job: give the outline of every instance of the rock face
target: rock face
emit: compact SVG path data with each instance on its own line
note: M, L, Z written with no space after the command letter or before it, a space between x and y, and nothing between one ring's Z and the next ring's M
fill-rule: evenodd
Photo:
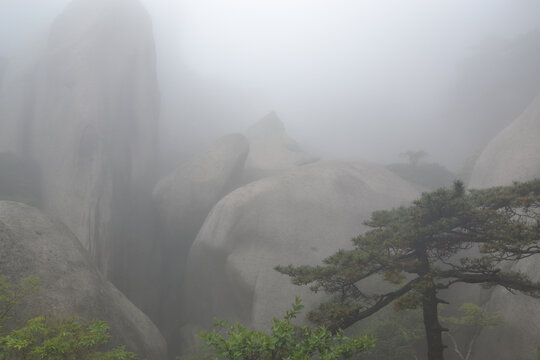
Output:
M298 145L285 134L284 126L275 114L271 113L246 131L245 136L240 134L229 135L220 139L207 150L182 165L172 174L158 183L153 192L153 199L158 215L160 232L159 237L159 256L156 263L160 264L159 279L155 282L160 284L159 299L155 307L160 309L159 313L154 315L171 345L171 352L175 352L179 349L175 345L180 336L178 326L182 318L180 304L184 301L185 290L183 283L185 273L187 254L202 225L213 206L233 189L253 180L278 174L295 167L314 161L314 158L300 151Z
M139 233L137 227L147 214L138 213L142 203L149 203L155 156L158 110L158 90L155 68L155 52L150 18L137 0L74 0L54 22L44 40L22 62L14 61L4 77L0 98L0 152L12 152L36 161L41 167L43 209L59 218L74 232L104 273L118 284L128 282L117 275L131 271L126 262L130 259L137 263L135 252L143 253L134 234Z
M284 125L274 112L272 112L266 116L247 130L245 134L249 140L250 146L250 151L246 163L244 177L245 183L255 180L274 175L289 169L317 161L317 158L303 152L300 148L298 144L285 133Z
M249 149L249 143L243 135L234 134L223 137L217 141L208 149L182 165L169 176L159 182L154 189L153 197L159 216L163 220L165 228L170 229L172 240L176 242L183 241L188 242L187 247L188 250L206 216L214 205L225 195L238 185Z
M470 186L474 188L485 188L495 186L509 185L514 181L525 181L540 177L540 95L534 101L521 116L515 120L489 143L479 158L472 174ZM488 310L500 313L504 319L504 324L485 332L477 342L473 356L484 359L511 359L522 360L535 358L540 334L540 300L520 295L514 295L497 286L493 291L486 305ZM536 257L523 260L511 266L511 270L525 272L532 280L540 281L540 257Z
M224 319L240 321L249 326L265 329L272 321L272 317L282 315L294 300L295 295L300 295L307 305L314 303L316 296L307 289L292 285L287 277L278 273L273 269L275 265L302 264L316 264L339 248L351 247L350 239L366 229L362 223L375 210L390 208L413 200L418 194L413 187L383 167L364 163L322 162L297 168L283 174L253 182L234 191L221 200L212 210L200 231L189 253L185 292L184 315L188 323L183 330L185 343L191 343L190 335L200 327L209 325L214 316Z
M239 185L242 172L249 148L249 143L243 135L233 134L224 137L215 142L210 148L179 167L175 172L158 183L153 192L153 200L159 215L161 232L160 236L161 264L161 277L158 281L162 284L159 322L166 329L176 327L179 320L178 314L182 298L182 285L185 263L189 249L206 217L214 205L224 196Z
M71 231L61 223L52 220L35 208L17 202L0 201L0 267L2 274L10 277L12 282L17 283L23 278L32 275L39 277L41 289L38 293L27 297L16 309L15 316L17 320L24 320L30 317L52 312L55 316L62 317L78 316L87 320L97 318L105 320L110 325L113 344L125 344L127 348L149 359L167 359L166 346L163 338L152 322L119 291L98 272L87 253Z
M489 143L478 159L472 174L469 186L473 188L485 188L496 186L511 185L513 181L525 181L540 177L540 96L538 96L522 115L515 120Z

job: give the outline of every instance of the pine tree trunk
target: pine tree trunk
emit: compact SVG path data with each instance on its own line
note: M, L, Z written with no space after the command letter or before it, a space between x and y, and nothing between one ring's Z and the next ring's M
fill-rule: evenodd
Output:
M445 347L442 341L442 332L443 330L438 319L438 309L437 311L438 302L435 288L428 288L424 294L425 296L423 303L423 316L426 333L428 352L428 360L444 360L443 351Z

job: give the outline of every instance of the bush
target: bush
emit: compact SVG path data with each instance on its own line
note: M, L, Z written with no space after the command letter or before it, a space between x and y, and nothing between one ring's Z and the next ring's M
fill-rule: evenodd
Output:
M2 325L10 318L10 314L16 305L26 296L39 290L39 279L33 276L23 279L21 283L16 285L9 282L7 277L0 275L0 360L40 360L44 359L53 360L123 360L136 359L135 354L125 351L124 347L118 347L106 351L106 344L109 338L109 327L105 322L100 320L84 321L78 318L58 319L48 315L35 317L28 320L22 328L8 331L4 333Z
M274 324L269 333L255 330L250 330L237 323L231 326L225 321L216 320L216 326L220 329L209 332L202 332L199 336L205 340L205 344L217 351L218 359L237 360L268 360L273 359L306 360L314 358L322 360L352 359L355 355L366 350L374 345L374 340L364 337L355 339L346 337L341 330L334 334L324 327L312 329L305 326L299 327L290 323L302 310L301 300L297 297L295 302L292 306L292 310L288 310L283 320L274 318Z

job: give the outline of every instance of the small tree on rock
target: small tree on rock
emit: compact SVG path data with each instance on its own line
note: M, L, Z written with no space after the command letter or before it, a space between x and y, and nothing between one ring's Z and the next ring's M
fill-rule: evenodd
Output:
M410 206L391 210L374 212L367 224L371 230L353 239L354 248L350 250L341 250L324 260L324 264L319 266L277 266L277 270L292 277L293 284L302 285L311 284L312 291L322 290L334 295L331 300L309 314L311 320L324 324L332 330L346 328L360 320L368 317L393 302L397 310L421 307L427 342L429 360L442 360L444 347L442 333L447 330L439 324L438 305L446 302L438 296L438 292L458 283L481 284L486 287L502 286L511 292L519 292L532 296L540 296L540 283L533 282L524 273L508 271L503 265L511 261L517 261L540 253L540 179L530 182L504 187L466 191L461 182L455 182L452 189L442 189L424 194ZM368 292L362 286L362 280L373 276L379 276L394 285L390 290L378 293Z

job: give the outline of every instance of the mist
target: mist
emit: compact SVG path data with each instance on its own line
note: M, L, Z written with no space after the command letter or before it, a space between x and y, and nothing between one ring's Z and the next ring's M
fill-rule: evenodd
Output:
M167 1L145 0L144 4L152 16L158 56L158 69L162 100L161 133L161 150L179 161L223 134L243 130L273 109L282 118L289 133L308 150L324 158L362 158L385 163L397 161L399 153L412 149L423 149L430 154L430 158L455 170L499 130L516 116L524 104L507 111L508 117L491 127L489 119L478 118L462 120L468 115L451 110L462 105L454 99L465 91L461 82L468 81L467 87L487 87L486 79L465 79L462 69L467 60L475 57L486 43L509 42L538 28L540 17L540 5L533 1L387 1L383 2L369 1ZM3 56L12 54L57 16L68 1L2 0L0 50ZM515 72L528 70L510 66L498 75L504 78L513 77ZM534 93L525 96L529 102Z
M209 123L225 131L239 131L270 110L275 110L285 123L290 134L309 150L323 157L358 157L380 162L396 161L398 154L409 149L426 149L432 159L454 168L491 138L493 133L485 134L485 128L471 129L459 118L462 114L448 114L455 96L459 96L462 64L475 55L483 42L509 41L531 31L539 25L538 5L533 2L483 1L472 4L466 1L450 2L440 1L384 2L362 1L274 1L188 2L174 4L147 2L155 19L163 19L163 25L154 19L160 59L182 64L184 73L176 77L163 66L160 71L160 84L176 89L196 76L209 85L204 98L219 95L213 102L216 112L192 109L190 115L198 112L203 116L196 121L192 116L180 116L182 109L167 111L167 104L178 104L174 90L169 93L163 90L164 122L181 132L186 130L179 118L187 118L200 124ZM231 97L231 91L235 98L227 101L228 105L218 103L222 97ZM509 73L501 76L510 77L515 69L501 69ZM504 124L497 124L497 131L514 117L509 117ZM487 119L471 119L485 124Z
M305 287L297 287L273 269L278 265L318 264L339 249L351 249L350 239L369 230L365 223L374 211L408 206L423 193L450 186L458 178L470 189L502 186L539 177L540 131L540 2L531 0L176 0L0 0L0 282L4 273L16 280L33 274L44 279L43 294L30 299L23 315L50 308L65 316L102 317L111 325L112 340L149 359L171 359L199 348L197 333L210 326L213 315L257 329L267 328L298 294L312 310L322 299ZM479 354L508 350L529 355L535 352L540 331L510 324L497 337L510 343L491 345L492 338L484 334L474 349ZM514 320L513 309L540 308L535 304L497 300L501 293L475 288L469 291L461 289L447 293L454 305L470 301L485 307L498 306L501 313ZM524 321L540 323L540 311ZM380 286L381 279L369 279L368 286ZM12 254L18 240L24 249Z

